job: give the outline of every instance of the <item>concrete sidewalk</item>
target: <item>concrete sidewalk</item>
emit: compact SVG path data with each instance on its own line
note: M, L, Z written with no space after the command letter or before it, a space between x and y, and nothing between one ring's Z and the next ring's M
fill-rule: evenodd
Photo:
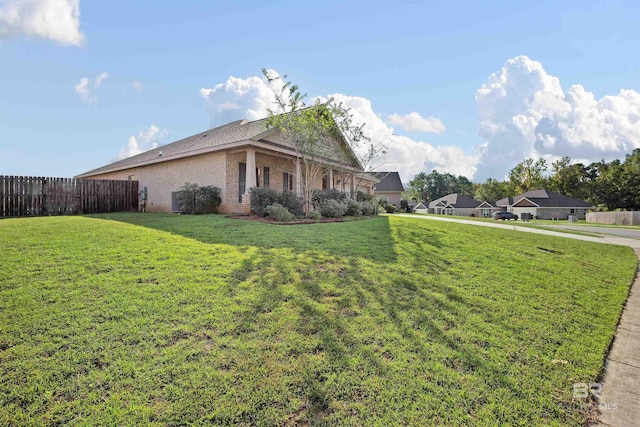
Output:
M640 426L640 269L638 269L619 323L611 350L607 358L602 382L603 386L599 399L600 415L595 427L621 427ZM454 222L478 226L507 229L522 232L550 235L564 238L610 244L629 246L633 249L640 261L640 240L614 236L610 235L600 238L511 225L450 218L428 215L407 214L401 216L430 220Z

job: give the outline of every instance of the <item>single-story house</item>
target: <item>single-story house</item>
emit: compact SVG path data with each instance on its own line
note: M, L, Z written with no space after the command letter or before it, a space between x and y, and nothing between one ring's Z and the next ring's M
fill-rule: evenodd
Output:
M495 202L491 203L484 200L475 210L475 216L480 217L490 218L496 212L503 211L504 209L498 206L497 206Z
M429 213L428 210L428 206L425 206L425 204L421 202L417 204L414 209L414 212L420 214L425 214Z
M375 172L369 174L377 181L373 187L373 194L381 198L385 199L391 204L396 205L396 208L400 209L402 192L404 192L404 187L398 172Z
M456 193L452 193L435 200L434 200L429 203L428 208L430 213L451 215L468 216L472 216L476 215L476 208L482 203L472 198Z
M529 191L514 197L508 197L497 201L495 205L503 210L509 211L514 213L521 217L522 213L531 213L535 219L567 219L569 215L573 215L579 219L585 219L587 211L594 208L590 203L547 190L542 189Z
M276 189L293 191L301 195L304 163L297 159L294 147L277 129L267 129L266 119L252 121L238 120L106 165L78 175L81 178L138 180L147 197L141 197L141 207L150 212L175 212L179 210L176 193L186 182L220 187L222 202L218 209L222 213L246 213L250 212L249 189L262 186ZM318 189L335 189L352 194L357 190L372 195L375 180L365 174L361 165L344 139L339 137L328 137L322 142L325 146L323 161L324 174L313 186Z

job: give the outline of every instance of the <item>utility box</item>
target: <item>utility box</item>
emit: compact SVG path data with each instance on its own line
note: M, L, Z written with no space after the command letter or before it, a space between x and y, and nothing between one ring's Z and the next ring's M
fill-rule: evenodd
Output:
M568 217L568 221L571 223L577 223L578 221L578 220L577 216L573 215L569 215Z
M528 221L532 220L532 214L527 212L523 212L525 213L521 213L520 218L523 221Z

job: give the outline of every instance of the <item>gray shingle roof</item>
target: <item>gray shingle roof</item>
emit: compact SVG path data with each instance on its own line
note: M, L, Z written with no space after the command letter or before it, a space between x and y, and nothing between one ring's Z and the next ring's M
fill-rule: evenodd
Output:
M252 139L266 131L265 119L255 121L238 120L216 128L210 129L166 145L161 146L139 154L117 161L96 169L83 173L79 177L94 175L111 171L125 169L143 164L157 163L170 160L209 149L224 145L228 143L238 142Z
M476 200L470 197L465 196L457 193L452 193L435 200L434 200L429 203L429 208L434 208L441 202L450 205L455 208L475 208L479 206L482 202Z
M77 177L83 177L96 175L150 164L159 163L199 154L223 149L228 144L241 143L245 141L249 144L253 141L259 141L279 146L294 154L293 146L280 138L278 143L271 143L261 138L270 132L267 128L267 119L253 121L240 120L220 126L150 150L103 166L84 173ZM361 168L357 159L353 156L353 164ZM352 153L351 148L346 145L348 151Z
M558 208L590 208L592 205L584 201L547 190L532 190L513 197L504 198L496 202L496 206L506 207L514 204L524 198L528 199L541 207Z
M405 191L398 172L376 172L369 174L374 178L380 181L374 185L374 191L381 192L400 192Z

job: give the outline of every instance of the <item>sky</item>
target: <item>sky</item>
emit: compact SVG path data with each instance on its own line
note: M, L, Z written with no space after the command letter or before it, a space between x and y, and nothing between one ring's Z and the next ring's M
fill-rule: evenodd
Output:
M299 85L310 97L333 98L347 106L373 142L384 142L388 151L377 170L399 171L405 185L417 172L446 172L483 182L488 178L504 179L510 169L527 157L555 160L565 155L582 162L622 159L640 144L640 1L456 1L416 2L388 1L176 1L0 0L0 174L68 177L235 120L264 118L274 96L260 69L270 69Z

